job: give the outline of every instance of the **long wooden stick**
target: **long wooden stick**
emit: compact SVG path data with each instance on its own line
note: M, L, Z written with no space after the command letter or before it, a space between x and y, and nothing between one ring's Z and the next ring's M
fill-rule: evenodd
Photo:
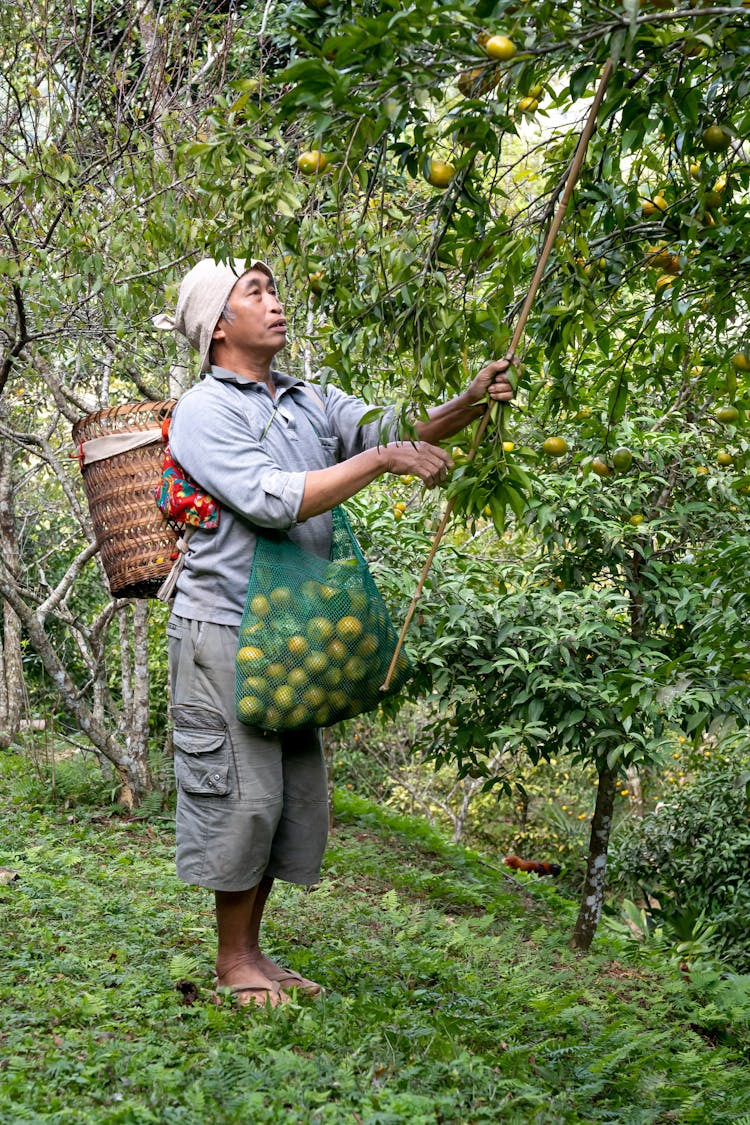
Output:
M561 200L558 204L542 248L506 355L510 358L515 354L519 344L553 246L565 215L582 167L590 140L595 130L599 111L609 81L614 69L614 61L611 57L602 69L600 80L572 161ZM404 621L392 659L381 690L387 690L390 685L404 641L434 558L443 536L455 504L454 496L448 502L435 535ZM467 462L472 460L487 428L493 404L491 400L485 409L467 457Z

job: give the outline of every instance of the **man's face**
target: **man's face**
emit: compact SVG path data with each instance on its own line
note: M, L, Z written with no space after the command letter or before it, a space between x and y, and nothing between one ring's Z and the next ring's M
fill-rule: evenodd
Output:
M227 303L233 315L231 319L224 317L220 319L214 332L214 340L221 340L229 347L245 354L274 355L284 347L286 342L286 320L272 278L261 269L252 269L236 282L231 292Z

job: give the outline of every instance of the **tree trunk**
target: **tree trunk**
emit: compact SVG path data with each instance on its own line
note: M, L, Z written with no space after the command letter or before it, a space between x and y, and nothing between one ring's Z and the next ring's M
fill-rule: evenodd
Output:
M115 768L121 784L121 801L129 808L137 807L149 787L148 763L129 752L96 718L93 711L69 675L43 625L33 610L27 605L13 584L0 569L0 595L8 601L18 616L31 644L59 693L65 707L70 711L78 727L91 742L95 750L109 760Z
M144 598L134 602L133 627L133 648L132 705L131 722L126 737L126 745L132 757L140 763L142 783L147 790L153 788L149 757L149 688L150 684L148 661L148 603Z
M0 630L0 746L8 746L18 734L24 709L25 695L21 639L21 626L18 616L7 601L3 601ZM8 444L4 442L0 446L0 563L11 575L17 575L19 569L13 503L12 458Z
M611 830L615 795L617 771L605 766L599 770L597 796L594 814L592 821L587 868L581 905L571 940L572 948L588 951L595 934L603 905L608 849Z
M633 815L641 819L645 816L645 808L640 774L636 766L629 766L626 770L630 808Z

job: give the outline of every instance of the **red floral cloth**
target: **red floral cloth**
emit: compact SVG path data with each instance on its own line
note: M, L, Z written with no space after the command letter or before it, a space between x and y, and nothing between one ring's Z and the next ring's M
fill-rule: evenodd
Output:
M217 501L200 487L173 458L168 443L166 444L160 484L155 491L156 503L165 516L180 523L196 526L204 530L210 530L218 527L220 511Z

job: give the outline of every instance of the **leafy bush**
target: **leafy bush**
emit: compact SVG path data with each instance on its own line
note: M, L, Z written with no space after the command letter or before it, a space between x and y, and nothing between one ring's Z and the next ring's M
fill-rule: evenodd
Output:
M714 954L738 970L750 972L750 934L746 923L750 912L750 888L746 874L750 860L750 772L746 761L726 759L706 766L672 799L658 805L653 813L624 827L613 847L611 874L620 891L645 895L647 921L671 930L677 940L685 941L691 928L701 926Z

